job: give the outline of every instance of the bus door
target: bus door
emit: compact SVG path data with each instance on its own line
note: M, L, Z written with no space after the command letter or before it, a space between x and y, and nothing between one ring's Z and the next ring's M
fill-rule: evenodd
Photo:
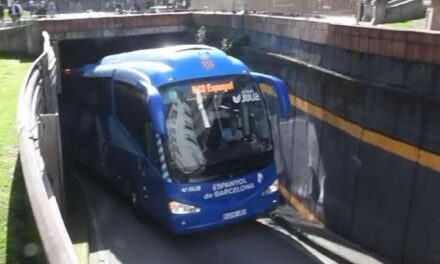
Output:
M160 170L160 161L156 137L151 118L150 112L147 106L144 111L146 118L143 128L144 137L143 146L143 152L144 154L143 159L137 159L137 175L139 175L136 182L137 186L136 190L144 203L144 207L151 209L150 213L154 214L155 209L159 207L164 203L160 200L163 198L163 189L164 189L162 176Z
M73 123L75 127L70 129L69 133L76 134L75 140L79 147L80 152L78 157L82 163L100 172L104 172L106 160L106 149L105 144L106 140L105 125L107 118L111 113L111 91L108 89L109 79L99 78L74 78L72 80L78 89L75 89L79 103L74 109L77 117Z
M149 187L148 189L149 181L153 178L158 178L158 158L156 142L153 129L152 128L146 93L130 85L116 81L114 83L115 120L113 120L110 129L113 150L112 153L112 165L114 168L114 174L113 179L123 192L127 193L134 189L142 197L148 197Z
M96 156L92 157L96 160L96 165L97 169L102 175L107 173L106 169L108 160L108 145L107 140L108 136L105 129L107 125L107 121L109 117L112 113L111 90L109 89L110 85L111 79L107 78L103 79L94 79L94 87L96 87L96 95L99 99L99 103L96 108L96 113L94 116L94 124L96 136L97 150Z
M115 183L115 187L126 193L132 183L133 179L136 175L138 170L137 160L143 156L142 150L143 138L143 127L145 116L143 109L145 108L145 95L141 93L138 89L128 84L117 81L113 81L114 101L114 115L109 121L109 131L111 143L110 158L109 166L111 173L111 180Z

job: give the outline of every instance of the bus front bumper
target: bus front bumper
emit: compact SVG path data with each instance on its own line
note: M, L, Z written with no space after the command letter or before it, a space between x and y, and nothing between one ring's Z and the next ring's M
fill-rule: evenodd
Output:
M279 200L279 194L277 192L264 196L256 197L247 202L239 204L229 204L222 206L216 206L201 208L201 212L182 215L172 215L168 226L174 233L181 234L190 233L218 227L250 219L254 219L259 216L263 215L275 209Z

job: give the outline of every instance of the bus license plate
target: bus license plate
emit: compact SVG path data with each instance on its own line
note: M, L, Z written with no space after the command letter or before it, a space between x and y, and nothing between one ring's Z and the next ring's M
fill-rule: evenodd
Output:
M246 209L243 209L235 211L227 213L226 212L223 216L223 219L226 220L236 218L241 216L246 215L247 212Z

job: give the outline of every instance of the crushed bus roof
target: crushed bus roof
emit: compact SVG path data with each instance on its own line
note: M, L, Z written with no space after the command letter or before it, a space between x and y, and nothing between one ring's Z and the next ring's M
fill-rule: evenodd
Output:
M111 77L118 74L118 69L127 69L139 72L146 76L150 80L151 84L157 87L171 83L193 79L217 76L228 75L245 74L249 73L249 68L239 60L228 55L219 49L204 45L180 45L154 49L139 50L130 52L107 56L103 58L95 64L88 64L77 70L85 76L92 77ZM130 83L130 80L125 80L122 76L119 80Z

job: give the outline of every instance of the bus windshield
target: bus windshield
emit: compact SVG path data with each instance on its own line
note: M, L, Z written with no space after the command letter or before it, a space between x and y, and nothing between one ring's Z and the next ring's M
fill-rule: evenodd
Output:
M163 98L168 136L166 140L165 149L171 178L181 182L195 182L211 180L221 177L231 177L257 170L269 164L273 159L273 154L268 117L262 96L250 77L245 75L211 79L192 80L159 89Z

